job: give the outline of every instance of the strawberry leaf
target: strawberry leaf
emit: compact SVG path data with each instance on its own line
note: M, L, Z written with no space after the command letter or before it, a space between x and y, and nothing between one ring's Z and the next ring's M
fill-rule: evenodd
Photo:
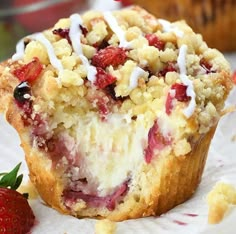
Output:
M21 183L23 178L23 174L21 174L16 178L15 185L14 183L13 187L10 188L14 190L15 190L19 187Z
M23 177L23 175L22 174L18 176L17 176L19 169L21 165L21 163L19 163L13 170L8 173L1 173L2 178L0 180L0 187L9 187L14 190L16 190L18 188L22 181Z

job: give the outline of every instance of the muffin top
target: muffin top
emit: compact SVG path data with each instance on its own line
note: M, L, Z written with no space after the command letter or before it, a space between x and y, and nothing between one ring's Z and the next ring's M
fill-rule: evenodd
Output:
M17 79L19 84L14 91L14 98L23 105L30 100L32 104L30 115L40 115L47 123L47 130L57 134L66 129L72 137L77 134L76 126L82 122L86 124L93 118L98 123L115 125L126 124L143 127L148 130L158 125L159 137L163 144L170 142L175 142L175 155L183 155L191 151L191 143L189 139L196 135L204 134L217 123L231 86L229 65L221 53L214 49L208 48L201 35L195 34L189 26L183 21L171 23L162 19L157 19L139 7L131 7L119 11L109 12L90 11L81 16L77 14L72 15L68 18L59 20L54 27L43 32L31 35L23 39L18 43L16 53L9 62L10 71Z

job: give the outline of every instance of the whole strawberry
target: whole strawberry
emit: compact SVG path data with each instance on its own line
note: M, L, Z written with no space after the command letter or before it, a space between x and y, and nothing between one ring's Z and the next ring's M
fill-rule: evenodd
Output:
M16 191L15 191L21 183L23 176L22 174L18 176L17 175L21 164L18 164L11 172L7 173L1 173L0 176L1 177L0 182L0 234L25 234L29 232L34 223L35 217L30 206L29 205L24 193L23 195Z

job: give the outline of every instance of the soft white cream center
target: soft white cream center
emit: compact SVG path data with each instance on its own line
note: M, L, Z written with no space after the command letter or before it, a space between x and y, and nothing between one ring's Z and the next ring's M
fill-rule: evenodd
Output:
M107 122L101 122L98 118L91 115L89 118L84 119L80 119L76 134L78 144L77 146L83 158L83 169L87 170L86 173L91 175L99 186L98 189L99 196L104 196L113 192L115 187L119 186L130 178L137 172L139 167L145 162L144 155L144 147L143 143L148 137L148 133L149 129L145 129L141 124L139 125L134 122L130 123L127 123L127 116L117 115L113 115L109 117Z

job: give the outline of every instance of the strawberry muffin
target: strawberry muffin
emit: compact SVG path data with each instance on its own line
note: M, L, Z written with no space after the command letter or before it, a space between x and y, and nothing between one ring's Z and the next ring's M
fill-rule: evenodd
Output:
M44 201L49 205L61 212L79 217L104 217L116 221L153 215L159 215L190 198L200 182L209 146L224 106L224 102L232 86L229 64L218 50L208 48L201 35L195 34L184 21L171 23L165 20L157 19L142 9L137 7L111 12L90 11L81 16L75 13L68 18L59 20L54 27L41 33L30 35L19 42L13 57L0 65L0 91L1 111L5 113L7 121L15 127L20 136L30 173L30 178Z

